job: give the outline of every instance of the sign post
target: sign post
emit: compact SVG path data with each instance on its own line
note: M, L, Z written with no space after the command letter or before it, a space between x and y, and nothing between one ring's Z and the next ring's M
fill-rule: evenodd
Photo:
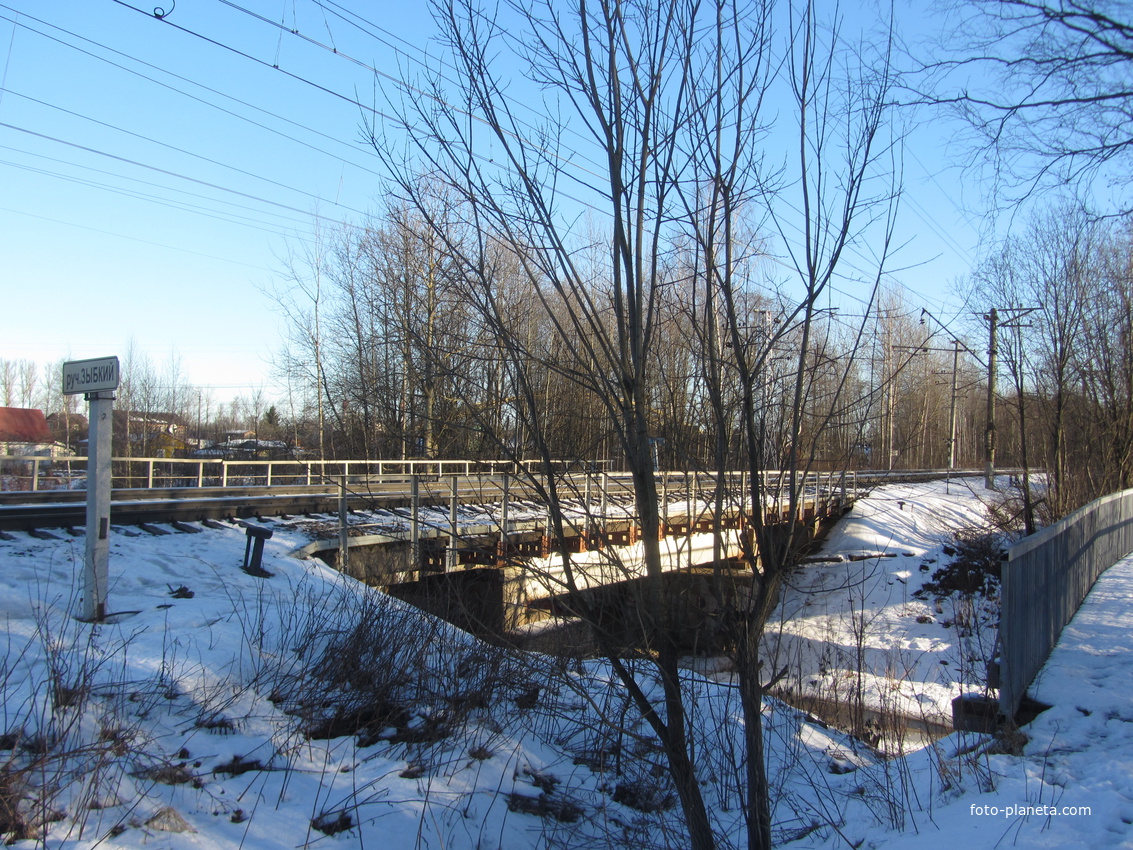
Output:
M83 393L89 405L85 562L82 593L77 614L80 620L95 622L104 620L107 612L108 566L111 490L112 420L114 393L119 384L120 368L117 356L90 360L65 362L63 366L63 394Z

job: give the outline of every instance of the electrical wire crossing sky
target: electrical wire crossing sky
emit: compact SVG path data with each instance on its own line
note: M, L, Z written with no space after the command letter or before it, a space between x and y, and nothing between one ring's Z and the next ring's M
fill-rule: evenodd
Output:
M160 6L115 0L0 0L0 287L7 319L0 357L49 363L142 352L156 364L177 361L187 380L223 400L258 391L276 399L285 393L278 364L285 322L276 300L293 260L313 250L315 230L360 224L383 203L382 172L364 128L395 126L375 90L393 85L416 97L412 84L424 68L455 80L455 71L445 65L427 4L315 0L165 0ZM907 142L900 251L891 283L904 288L911 311L926 307L948 323L958 314L947 289L973 262L978 234L951 191L956 178L924 164L941 161L940 140L918 131ZM601 171L601 159L580 133L562 141L581 190ZM534 128L540 121L537 100L511 90L512 108ZM846 268L867 275L876 258L859 245Z

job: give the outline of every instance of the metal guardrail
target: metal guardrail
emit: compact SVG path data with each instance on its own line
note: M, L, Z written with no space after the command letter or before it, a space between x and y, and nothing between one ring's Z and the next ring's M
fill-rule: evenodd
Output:
M437 476L451 475L498 474L514 470L517 465L508 461L439 460L284 460L193 458L133 458L117 457L112 459L113 487L117 489L138 488L191 488L246 486L310 486L363 476L387 477L416 475ZM30 491L72 489L75 481L85 479L87 458L83 456L51 458L40 456L0 455L0 491Z
M352 508L407 504L420 485L422 500L449 502L458 492L461 504L489 504L506 499L510 480L512 499L540 500L540 491L522 476L506 473L515 466L505 461L332 461L301 464L291 461L224 461L213 459L115 459L113 509L120 522L139 521L160 522L163 515L179 520L280 511L288 513L324 512L343 484ZM74 486L84 477L84 458L71 458L48 465L48 458L0 456L0 464L13 461L31 465L22 487L0 493L0 529L81 525L85 489ZM858 493L855 473L829 472L792 476L783 471L763 472L762 489L767 516L777 518L789 502L792 483L796 491L800 520L828 511L831 505L847 505ZM607 472L578 463L566 465L558 482L561 496L577 503L588 517L605 518L608 504L633 500L633 484L628 474ZM669 522L670 504L698 504L695 523L711 512L711 503L717 491L716 475L705 473L660 472L656 475L663 522ZM737 471L723 476L724 499L727 510L735 510L750 494L748 475ZM6 485L15 482L9 463Z
M448 476L499 475L516 472L518 465L532 471L539 461L471 460L274 460L195 458L117 458L112 459L113 489L150 489L309 486L337 483L344 478L351 482L394 480L415 476L439 479ZM59 458L18 455L0 455L0 492L31 492L84 489L77 484L85 479L87 458L82 456ZM821 488L851 490L857 488L858 472L799 472L795 484L804 492ZM562 462L563 471L582 477L624 479L627 474L603 472L603 462ZM668 472L658 472L659 481L695 481L702 489L715 480L714 473ZM764 489L779 492L787 488L790 474L784 470L763 471ZM743 489L746 479L742 472L726 473L731 486Z
M1052 651L1064 626L1070 621L1100 574L1133 551L1133 490L1125 490L1098 499L1036 534L1022 540L1009 548L1002 572L1000 629L999 694L999 714L1009 718L1014 716L1030 684Z

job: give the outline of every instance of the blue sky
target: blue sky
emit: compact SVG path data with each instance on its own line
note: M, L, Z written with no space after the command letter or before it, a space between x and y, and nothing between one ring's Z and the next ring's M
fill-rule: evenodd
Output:
M375 103L373 68L399 78L430 50L434 26L423 4L341 0L341 6L360 10L367 33L312 0L161 0L167 16L155 18L153 0L143 5L106 0L0 0L0 282L6 318L0 357L45 362L125 353L130 343L160 366L177 356L188 381L211 389L220 401L261 388L271 397L282 393L271 370L281 341L281 319L269 296L284 270L282 258L309 240L315 210L330 221L357 221L379 202L378 162L361 140L362 104ZM977 187L965 187L945 158L937 123L913 131L905 158L906 197L898 242L906 245L893 264L910 303L949 318L951 283L970 268L978 237L958 209L979 199Z

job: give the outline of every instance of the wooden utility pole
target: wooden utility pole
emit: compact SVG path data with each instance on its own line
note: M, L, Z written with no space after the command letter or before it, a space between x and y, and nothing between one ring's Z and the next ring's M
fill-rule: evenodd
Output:
M957 339L953 339L953 361L950 396L950 414L949 419L950 423L949 446L949 471L954 470L955 466L956 444L956 420L958 381L958 365L961 342Z
M986 318L989 322L989 361L988 366L989 372L987 406L987 425L985 446L986 450L985 489L994 489L996 440L995 414L996 377L997 367L997 340L998 312L995 308L991 308Z
M1006 307L1001 310L1008 315L1008 324L1000 324L1000 311L992 307L984 318L989 322L989 356L988 367L989 371L987 413L985 489L995 489L994 485L996 450L995 399L997 388L997 366L998 354L997 333L1000 328L1019 328L1025 326L1018 323L1021 318L1038 309L1033 307ZM1021 406L1024 401L1025 388L1020 377L1018 389ZM1025 429L1021 424L1021 435L1025 465ZM1021 348L1022 340L1018 342Z

